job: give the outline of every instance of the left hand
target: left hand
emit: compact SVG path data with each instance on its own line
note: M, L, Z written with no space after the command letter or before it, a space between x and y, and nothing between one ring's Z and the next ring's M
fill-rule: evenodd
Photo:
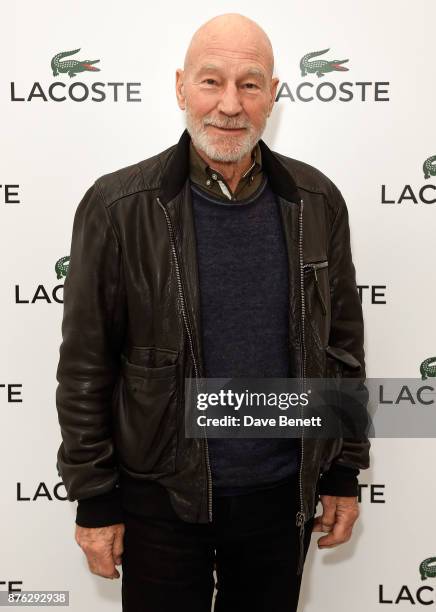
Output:
M328 532L328 534L318 539L318 548L331 548L347 541L351 538L352 530L354 524L360 513L357 497L345 496L337 496L321 495L320 499L323 507L323 511L321 515L315 517L312 532Z

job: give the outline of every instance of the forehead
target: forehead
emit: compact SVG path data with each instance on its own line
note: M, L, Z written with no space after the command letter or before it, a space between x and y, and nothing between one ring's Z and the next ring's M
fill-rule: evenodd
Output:
M201 61L195 66L194 71L195 77L205 72L214 72L223 73L230 72L240 76L250 76L265 79L266 75L266 72L263 66L249 62L241 62L240 60L228 62L222 60L218 61Z

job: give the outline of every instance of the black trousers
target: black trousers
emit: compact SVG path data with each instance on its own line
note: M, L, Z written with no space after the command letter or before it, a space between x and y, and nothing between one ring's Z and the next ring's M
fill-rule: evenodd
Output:
M211 612L215 584L213 572L215 566L217 579L214 612L296 612L300 590L301 576L296 574L299 547L295 517L298 505L297 476L283 484L264 490L236 496L213 498L213 522L209 524L193 524L180 520L172 508L168 497L166 509L155 516L141 516L128 512L125 517L124 550L122 564L122 612ZM305 558L310 543L313 517L306 524L304 551Z

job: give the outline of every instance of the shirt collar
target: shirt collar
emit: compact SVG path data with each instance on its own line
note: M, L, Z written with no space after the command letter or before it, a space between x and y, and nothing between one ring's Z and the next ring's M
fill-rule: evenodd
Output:
M227 184L220 172L209 165L199 154L195 148L191 139L189 149L190 179L204 188L222 194L222 188L218 184L223 184L228 188ZM236 196L247 186L253 183L258 184L258 181L254 179L262 172L261 148L257 142L252 151L252 162L250 166L244 173L241 178L234 194Z

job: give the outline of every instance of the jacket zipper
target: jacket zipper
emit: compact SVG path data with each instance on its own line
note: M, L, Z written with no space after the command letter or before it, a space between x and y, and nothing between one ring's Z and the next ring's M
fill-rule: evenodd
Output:
M167 210L157 196L157 202L164 212L168 229L172 254L174 262L176 274L178 290L180 301L183 320L188 338L191 356L194 368L197 388L197 393L199 393L198 381L199 373L195 355L189 318L188 314L186 310L184 293L180 270L175 244L173 226ZM208 444L207 440L206 429L204 429L204 445L207 473L208 519L212 523L212 480Z
M324 315L326 316L327 310L322 294L319 284L318 278L316 270L322 268L328 267L328 261L315 262L307 263L303 265L304 271L309 270L307 269L312 269L314 273L315 284L316 290L321 306Z
M318 269L328 267L328 260L322 260L324 261L315 262L311 262L305 263L304 262L303 267L305 270L309 268L314 269Z
M301 198L299 213L299 252L300 274L301 319L301 368L302 388L304 393L305 383L305 361L306 357L305 340L305 305L304 282L303 245L303 210L304 202ZM304 454L304 428L303 426L301 438L301 452L299 474L299 492L300 508L296 515L296 526L300 528L299 535L299 560L297 568L297 574L302 573L304 546L305 516L303 503L302 477ZM300 406L301 417L303 417L303 408Z

